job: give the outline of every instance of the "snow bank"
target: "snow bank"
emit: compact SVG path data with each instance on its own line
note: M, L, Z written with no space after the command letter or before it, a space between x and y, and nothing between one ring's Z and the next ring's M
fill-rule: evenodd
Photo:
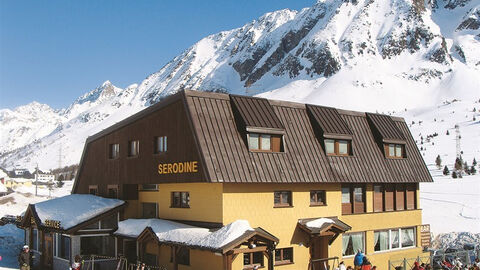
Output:
M308 228L320 228L325 224L332 224L335 222L331 219L327 218L320 218L318 219L317 219L310 221L305 224Z
M158 238L160 242L171 242L191 246L196 246L213 249L218 249L230 243L238 238L248 231L253 231L247 220L238 220L227 225L216 231L212 232L209 229L197 227L162 219L130 219L119 222L118 229L115 233L116 235L120 235L137 238L146 227L151 228Z
M35 204L35 211L43 224L46 220L55 220L60 221L60 226L64 229L70 228L80 223L88 220L94 217L125 203L121 200L104 198L88 194L73 194L62 197L45 201Z

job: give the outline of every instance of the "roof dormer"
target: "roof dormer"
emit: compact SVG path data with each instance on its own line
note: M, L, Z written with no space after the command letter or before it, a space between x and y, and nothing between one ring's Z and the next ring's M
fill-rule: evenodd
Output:
M285 129L282 123L277 116L272 106L267 99L262 98L230 95L233 110L236 120L238 130L242 133L242 137L244 137L249 150L253 152L283 152L283 136L285 133Z
M352 155L352 145L353 133L335 108L326 107L307 104L306 107L314 128L320 139L326 155L337 156L348 156Z
M375 139L377 143L380 147L384 153L386 158L405 158L406 156L405 148L406 140L405 136L402 132L397 126L391 117L387 115L376 114L372 113L366 113L367 119Z

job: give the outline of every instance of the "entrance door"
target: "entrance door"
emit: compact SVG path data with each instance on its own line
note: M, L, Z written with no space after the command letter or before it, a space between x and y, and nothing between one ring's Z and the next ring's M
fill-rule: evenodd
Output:
M43 255L43 262L44 268L49 269L53 268L52 267L53 259L53 237L52 233L44 233L44 243L43 247L44 247L42 255Z
M319 236L321 237L316 237L312 239L312 244L310 248L310 254L312 262L311 261L312 270L328 270L332 268L331 262L326 260L320 260L328 258L328 244L330 237L331 236ZM330 268L329 266L330 263Z

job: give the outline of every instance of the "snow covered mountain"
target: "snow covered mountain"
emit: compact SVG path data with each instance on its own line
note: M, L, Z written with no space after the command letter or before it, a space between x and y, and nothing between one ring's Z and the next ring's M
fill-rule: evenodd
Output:
M11 168L17 164L31 168L38 162L42 170L79 162L84 142L87 137L181 89L191 89L253 95L369 111L397 111L440 104L445 100L457 99L472 102L480 97L480 2L476 0L324 0L300 11L282 10L269 13L239 28L214 34L204 38L166 64L161 70L152 74L139 84L122 89L115 87L108 81L78 99L67 108L57 111L39 104L31 104L17 109L0 111L0 129L1 135L0 166Z

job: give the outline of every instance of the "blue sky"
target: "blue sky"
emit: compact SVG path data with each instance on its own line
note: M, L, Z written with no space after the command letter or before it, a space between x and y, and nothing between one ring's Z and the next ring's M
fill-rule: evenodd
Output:
M164 64L203 37L220 31L239 27L267 12L287 8L298 10L312 5L316 0L274 0L268 1L254 0L155 1L146 0L132 1L115 0L81 1L59 0L40 1L2 0L0 4L0 108L12 108L34 101L48 104L56 109L68 106L76 98L107 80L122 88L134 83L139 83L148 75L159 70Z

